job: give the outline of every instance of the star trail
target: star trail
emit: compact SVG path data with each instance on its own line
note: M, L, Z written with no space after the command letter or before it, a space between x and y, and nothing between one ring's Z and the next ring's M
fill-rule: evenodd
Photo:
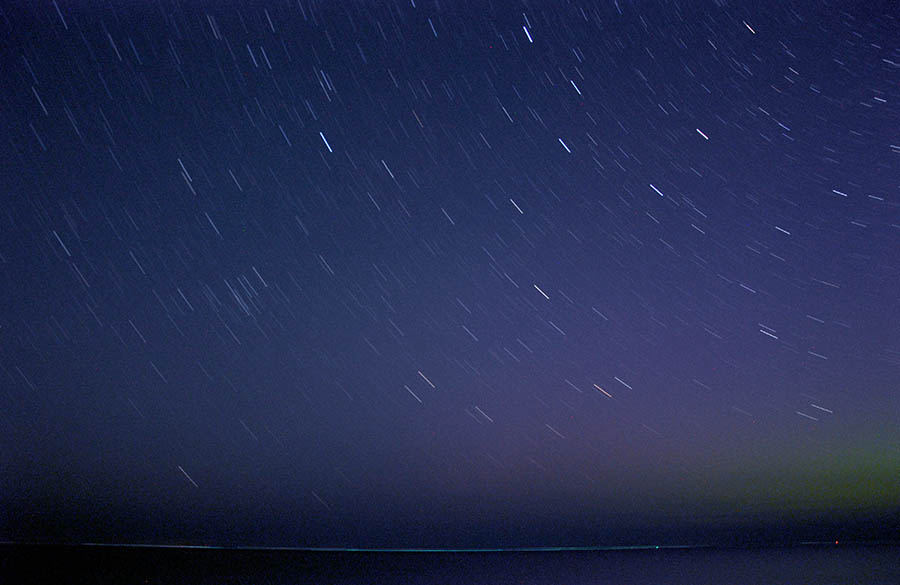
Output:
M674 546L704 527L759 520L787 527L824 519L894 518L900 493L900 28L895 5L887 2L567 1L89 1L5 2L0 11L3 34L0 260L0 533L0 540L307 547L534 547L651 544L648 534L670 534Z

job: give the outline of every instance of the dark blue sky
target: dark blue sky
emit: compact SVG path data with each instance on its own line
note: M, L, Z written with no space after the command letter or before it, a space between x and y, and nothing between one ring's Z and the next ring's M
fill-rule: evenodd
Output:
M657 538L696 540L704 527L872 521L877 528L896 524L900 491L900 164L900 23L891 2L238 2L50 2L4 3L0 17L3 37L0 258L0 538L13 540L352 546L472 546L612 544Z

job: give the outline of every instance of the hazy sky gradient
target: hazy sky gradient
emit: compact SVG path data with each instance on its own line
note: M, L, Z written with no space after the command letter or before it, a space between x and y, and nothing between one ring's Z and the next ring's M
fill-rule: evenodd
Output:
M900 524L900 274L898 22L892 3L810 2L114 2L106 5L60 1L5 3L0 18L3 36L0 261L0 539L341 546L551 546L706 538L721 526L803 527L845 523L883 530Z

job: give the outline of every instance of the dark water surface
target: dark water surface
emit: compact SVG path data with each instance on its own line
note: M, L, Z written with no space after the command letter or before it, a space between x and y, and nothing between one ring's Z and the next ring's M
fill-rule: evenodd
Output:
M515 552L322 552L299 551L131 548L68 546L64 547L0 546L0 583L170 584L175 585L249 584L276 585L316 583L343 584L581 584L755 584L838 584L895 585L900 583L900 547L885 545L818 545L780 548L746 549L697 548L693 549Z

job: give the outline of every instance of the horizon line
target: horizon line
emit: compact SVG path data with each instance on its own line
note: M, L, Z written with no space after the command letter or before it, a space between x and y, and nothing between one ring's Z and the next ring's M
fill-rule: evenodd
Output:
M667 550L757 548L781 548L795 546L840 546L841 540L832 541L807 541L779 543L714 544L703 543L683 544L666 544L562 546L512 547L411 548L397 547L307 547L300 546L220 545L140 543L82 542L34 542L0 541L1 546L53 546L111 548L210 550L245 551L304 552L385 553L481 553L504 552L590 552L648 550ZM855 541L843 541L843 545L886 545L893 546L900 545L900 540Z

